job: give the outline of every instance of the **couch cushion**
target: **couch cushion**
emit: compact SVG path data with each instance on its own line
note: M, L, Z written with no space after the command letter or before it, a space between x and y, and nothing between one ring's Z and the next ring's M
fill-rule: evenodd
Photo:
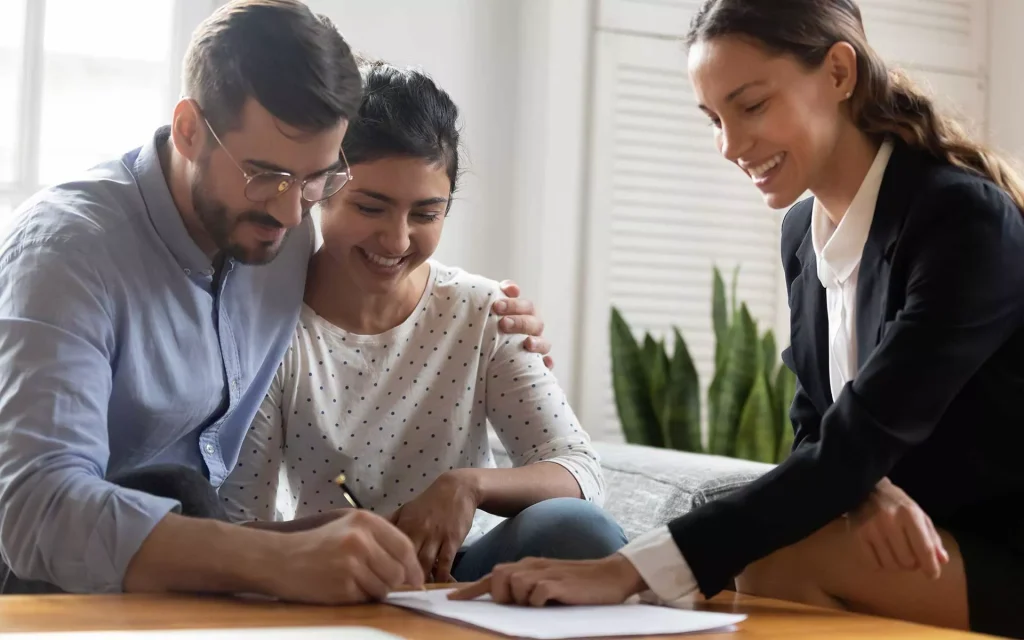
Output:
M624 529L629 539L664 524L677 517L708 502L725 495L750 482L771 469L772 465L731 458L632 445L600 442L594 445L600 457L606 480L605 507Z
M737 459L617 443L595 442L594 446L600 456L606 482L605 508L623 528L630 540L716 498L723 496L755 479L773 467L773 465ZM494 452L498 466L507 467L510 462L497 441Z

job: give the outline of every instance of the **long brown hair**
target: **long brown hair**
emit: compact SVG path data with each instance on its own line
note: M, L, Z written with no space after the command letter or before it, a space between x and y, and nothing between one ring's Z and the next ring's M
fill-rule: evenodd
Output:
M1024 212L1024 179L1015 164L971 138L957 120L939 112L932 99L916 87L902 71L889 68L867 41L859 8L853 0L706 0L692 19L685 41L688 48L697 42L728 35L752 38L772 53L792 55L810 69L820 66L831 48L838 42L846 42L856 50L858 79L850 101L851 112L857 127L869 135L896 135L912 147L926 151L935 157L989 179L1008 193L1020 210Z

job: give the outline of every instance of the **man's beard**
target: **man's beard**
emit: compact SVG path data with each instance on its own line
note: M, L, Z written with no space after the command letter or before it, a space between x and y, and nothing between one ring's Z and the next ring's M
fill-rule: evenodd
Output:
M191 190L193 208L198 218L213 242L220 252L240 263L254 265L268 264L276 257L291 230L287 230L284 237L276 247L270 242L262 243L256 248L248 248L232 240L232 234L239 225L245 222L253 222L270 228L280 228L284 226L267 213L255 210L248 210L239 214L232 220L226 207L215 199L207 197L208 190L204 188L204 183L201 174L192 181ZM303 217L309 213L304 210Z

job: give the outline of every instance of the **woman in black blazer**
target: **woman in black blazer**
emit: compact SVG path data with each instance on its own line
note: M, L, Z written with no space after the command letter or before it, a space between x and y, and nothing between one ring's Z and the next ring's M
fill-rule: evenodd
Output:
M791 345L782 356L799 380L790 415L796 432L792 455L757 481L641 537L608 559L575 563L532 559L499 568L484 581L462 588L452 597L465 598L488 592L498 601L528 604L617 602L641 591L668 601L698 591L709 598L724 588L940 625L1015 636L1024 635L1024 512L1024 194L1019 177L1007 163L972 140L899 74L891 72L866 42L859 10L852 0L707 0L693 20L688 38L690 79L723 156L746 172L772 208L791 206L782 228L782 253L791 309ZM792 205L808 189L814 197Z

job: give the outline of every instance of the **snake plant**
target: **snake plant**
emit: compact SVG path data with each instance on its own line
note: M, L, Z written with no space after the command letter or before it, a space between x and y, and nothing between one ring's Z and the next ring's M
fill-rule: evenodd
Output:
M774 336L770 328L762 335L744 302L737 307L735 282L739 271L734 271L730 299L726 295L720 271L716 267L713 274L712 317L715 339L715 369L706 394L707 439L702 438L700 380L683 336L673 326L670 350L665 340L646 333L640 342L617 308L612 307L610 326L613 388L617 409L626 440L631 443L775 463L785 458L792 444L793 433L788 414L795 390L795 376L780 361Z

